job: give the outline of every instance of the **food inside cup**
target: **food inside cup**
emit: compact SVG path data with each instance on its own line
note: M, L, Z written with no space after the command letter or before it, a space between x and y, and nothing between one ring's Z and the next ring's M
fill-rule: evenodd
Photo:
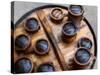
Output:
M49 50L49 45L47 40L43 39L39 39L38 41L37 39L35 52L39 54L46 54Z
M48 63L44 63L46 64L42 64L37 68L37 72L51 72L55 71L54 66Z
M26 58L22 58L18 60L17 61L15 64L15 70L14 68L15 73L27 73L31 72L32 68L32 64L31 60L30 60Z
M88 49L91 49L92 47L92 41L90 39L86 38L81 38L78 43L79 48L80 47L84 47Z
M89 60L91 56L90 52L86 49L84 48L79 48L76 53L75 56L76 61L81 64L87 64L85 63L89 62Z
M76 28L74 24L75 23L70 22L68 23L67 23L63 26L63 30L64 34L69 35L74 35L76 32Z
M31 18L27 20L25 25L25 29L30 32L34 32L39 30L39 25L37 19L33 18Z
M28 36L27 36L23 34L18 36L17 36L15 40L15 46L21 49L24 49L29 46L30 41Z
M70 11L75 14L79 14L82 13L82 7L79 5L71 5L70 7Z

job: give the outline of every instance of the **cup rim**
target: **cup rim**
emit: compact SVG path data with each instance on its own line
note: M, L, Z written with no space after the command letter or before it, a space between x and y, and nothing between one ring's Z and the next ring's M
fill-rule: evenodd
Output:
M50 49L48 48L50 48L49 45L50 47L48 40L41 38L42 39L38 39L35 43L35 45L34 52L39 55L43 55L48 53ZM42 52L39 52L36 47L36 44L40 41L43 40L47 42L48 46L47 50Z
M93 45L92 41L87 37L83 37L79 39L78 42L78 46L81 47L83 47L81 45L81 41L82 39L86 39L90 41L92 43L90 44ZM92 47L91 45L91 47L91 48L85 48L89 50L92 48Z
M69 21L65 23L62 28L62 33L67 36L73 36L77 34L77 28L73 22L71 21ZM69 23L73 25L75 29L75 32L72 34L67 34L64 30L64 26L68 24L69 24Z
M68 9L69 13L75 16L80 16L84 13L84 9L82 5L70 5ZM73 6L79 6L81 9L81 13L77 14L74 13L69 9Z
M27 73L31 73L33 69L33 65L34 67L33 63L29 57L22 57L18 59L17 59L15 63L14 62L14 66L16 63L19 63L17 62L23 59L29 60L32 66L31 67L30 71Z
M78 48L74 55L74 60L78 65L83 66L88 65L90 63L92 55L90 51L87 49L83 47L79 47L81 48ZM80 49L84 49L85 50L90 54L90 58L89 59L86 63L82 63L78 62L76 58L76 54Z
M55 68L54 64L52 63L54 62L47 61L49 62L45 62L40 64L36 67L35 72L38 72L39 67L46 64L52 66L54 71L56 71Z
M15 41L18 40L16 39L22 36L23 36L27 37L28 41L28 43L25 47L24 45L24 48L21 48L17 46L17 49L15 50L19 51L22 50L23 51L27 49L30 45L31 44L31 40L29 36L25 34L21 34L17 36L16 35Z
M55 20L60 20L64 18L63 13L63 12L62 8L58 7L54 7L56 8L52 8L50 13L50 17ZM60 18L55 18L52 14L54 10L60 10L62 14L62 17Z
M39 24L38 20L34 17L30 17L32 18L28 18L25 23L24 26L25 30L29 32L33 32L38 31L39 27L40 27ZM27 22L30 20L35 20L37 23L37 28L35 29L29 29L27 26Z

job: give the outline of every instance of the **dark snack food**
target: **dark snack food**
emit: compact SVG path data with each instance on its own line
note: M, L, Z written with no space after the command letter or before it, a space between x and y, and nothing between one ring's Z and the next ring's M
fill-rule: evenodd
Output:
M83 15L84 11L83 12L83 7L80 5L70 5L69 9L69 13L75 16L78 16Z
M22 58L18 60L17 61L15 64L15 73L30 73L32 71L33 65L30 59L26 58Z
M76 31L76 30L73 24L66 24L63 28L64 32L69 35L73 35Z
M70 42L72 42L75 38L77 33L77 29L74 24L75 23L69 22L65 24L62 29L62 37L63 41Z
M48 41L44 39L41 39L37 41L35 46L35 50L34 50L37 54L42 55L48 53L49 49L49 45Z
M31 18L27 20L25 26L24 26L27 31L30 32L34 32L38 31L40 26L39 27L38 20L34 18Z
M45 64L41 64L37 69L37 72L51 72L55 71L54 66L52 64L48 63L43 63Z
M22 34L22 35L17 36L15 40L15 46L17 47L16 51L17 49L20 50L24 50L28 48L30 44L30 38L26 35Z
M89 64L91 59L89 58L91 58L91 54L87 49L83 48L79 48L76 52L74 58L74 60L76 63L77 64L80 66L85 66Z
M78 46L81 47L85 47L87 49L91 49L92 47L92 41L89 39L84 37L80 39L78 43Z
M70 8L71 12L75 14L79 14L82 13L82 9L81 6L77 5L74 5L70 6Z

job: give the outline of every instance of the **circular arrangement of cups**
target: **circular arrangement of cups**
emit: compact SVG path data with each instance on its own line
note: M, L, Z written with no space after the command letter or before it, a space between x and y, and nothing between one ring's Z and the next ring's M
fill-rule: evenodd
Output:
M36 72L51 72L55 71L55 68L52 62L46 62L42 64L41 64L38 66L37 67L35 71Z

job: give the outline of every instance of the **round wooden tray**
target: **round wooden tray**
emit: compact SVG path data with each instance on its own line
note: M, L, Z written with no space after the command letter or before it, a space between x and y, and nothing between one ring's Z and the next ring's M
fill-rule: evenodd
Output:
M46 62L52 62L54 66L56 71L60 71L71 70L71 67L74 65L71 65L71 59L72 59L74 54L78 47L77 48L77 43L80 38L83 37L87 37L92 41L93 45L91 51L96 58L97 54L97 47L96 38L92 28L91 27L91 26L85 17L84 19L83 19L81 23L81 27L78 32L77 34L77 38L73 42L69 44L65 43L61 40L61 30L63 25L68 19L67 15L63 20L62 23L58 24L53 23L50 18L49 16L52 9L56 7L58 7L62 9L65 14L68 14L68 8L64 6L56 5L47 5L45 6L39 7L35 9L34 9L27 13L19 19L15 25L15 29L13 30L14 32L12 33L13 35L14 40L16 37L17 36L21 34L26 34L31 38L32 46L28 49L27 53L18 53L17 54L16 49L15 47L13 53L12 51L12 55L14 62L15 63L19 58L24 57L32 58L31 59L32 61L35 65L34 69L36 69L38 66L39 65ZM48 54L46 55L40 56L35 54L32 50L33 46L34 47L36 40L40 39L43 38L47 40L48 40L50 48L50 50ZM40 30L38 32L31 34L27 33L24 28L24 24L25 24L27 19L32 18L32 17L36 18L38 21L40 26ZM84 69L92 69L94 67L95 61L94 59L89 65L89 66Z

